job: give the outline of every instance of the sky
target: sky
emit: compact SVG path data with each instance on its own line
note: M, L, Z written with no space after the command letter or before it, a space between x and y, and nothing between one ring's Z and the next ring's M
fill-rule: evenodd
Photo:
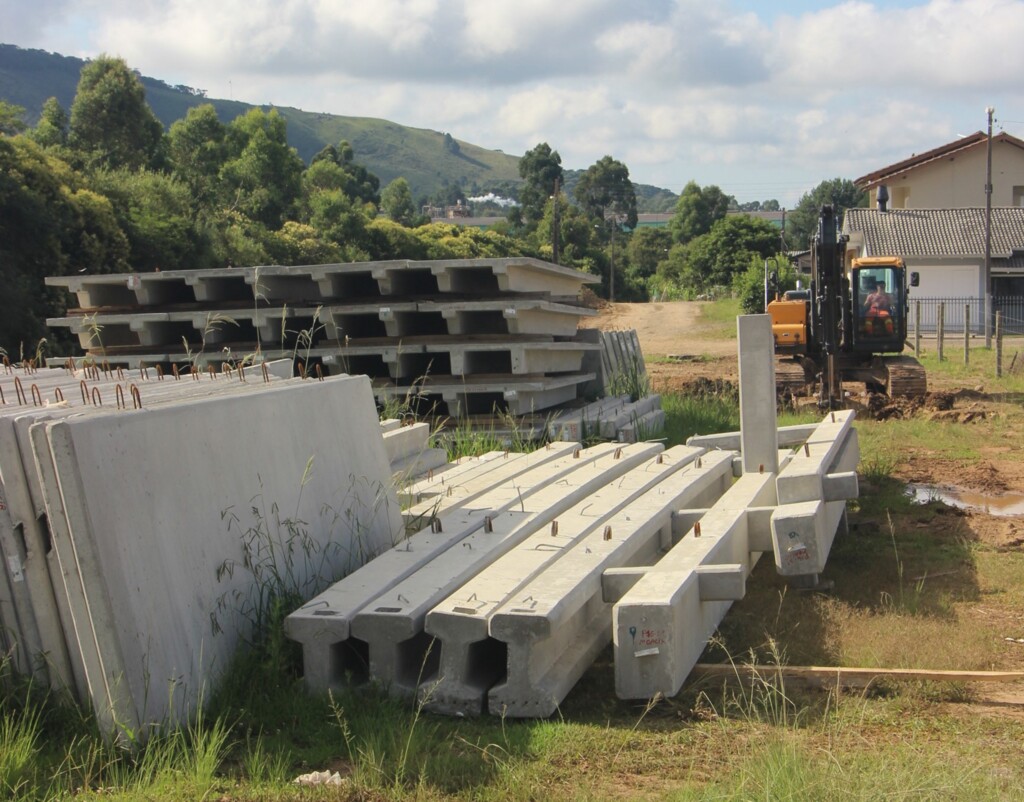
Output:
M775 199L788 208L823 179L853 178L986 127L986 107L995 107L995 129L1024 137L1024 0L824 0L449 0L0 0L0 41L85 58L105 53L120 56L145 75L206 90L210 96L345 115L383 118L405 125L452 133L455 138L518 156L543 141L560 153L564 168L583 169L607 154L627 164L632 180L678 191L689 181L717 185L740 201Z

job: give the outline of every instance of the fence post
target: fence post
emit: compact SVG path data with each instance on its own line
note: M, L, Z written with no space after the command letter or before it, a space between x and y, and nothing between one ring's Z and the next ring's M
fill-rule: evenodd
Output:
M995 360L996 364L995 371L996 378L1002 377L1003 340L1002 337L1002 324L1001 311L995 311Z
M970 304L965 304L964 331L964 361L965 367L969 362L970 330Z
M944 314L945 306L944 302L940 302L938 306L937 319L937 353L938 361L943 361L944 345Z
M920 323L921 307L921 303L919 300L915 302L914 341L915 356L920 359L921 353L921 327Z

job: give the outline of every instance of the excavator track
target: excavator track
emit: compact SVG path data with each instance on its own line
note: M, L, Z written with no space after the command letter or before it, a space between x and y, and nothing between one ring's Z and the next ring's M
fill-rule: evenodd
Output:
M925 370L917 360L908 356L899 356L897 357L886 357L884 361L888 376L887 388L890 397L917 397L924 396L927 391L927 382Z
M798 395L804 392L812 378L808 378L803 363L792 359L776 359L775 364L775 374L776 392L781 394L786 391L794 395Z

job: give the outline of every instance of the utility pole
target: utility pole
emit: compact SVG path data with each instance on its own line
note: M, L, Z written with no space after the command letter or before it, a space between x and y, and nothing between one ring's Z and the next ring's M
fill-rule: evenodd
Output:
M991 333L989 324L991 300L991 211L993 187L992 182L992 131L993 117L995 109L991 106L986 108L987 120L987 168L985 190L986 202L985 225L984 285L984 324L985 344L986 348L991 348Z
M559 265L559 236L560 232L559 219L559 180L556 176L554 180L553 211L552 243L553 253L553 262Z

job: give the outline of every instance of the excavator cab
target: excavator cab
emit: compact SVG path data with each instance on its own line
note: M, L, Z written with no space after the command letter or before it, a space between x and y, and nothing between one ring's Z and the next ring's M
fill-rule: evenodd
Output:
M853 328L852 351L864 353L899 353L903 351L907 328L907 313L908 309L905 264L897 257L854 258L850 276L851 297Z

